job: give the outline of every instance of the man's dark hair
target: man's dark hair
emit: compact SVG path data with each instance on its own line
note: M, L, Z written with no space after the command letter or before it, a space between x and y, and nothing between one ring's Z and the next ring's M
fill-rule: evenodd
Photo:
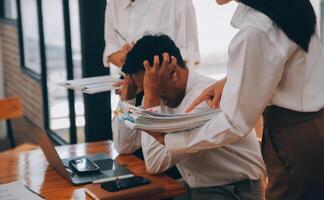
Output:
M138 40L130 52L127 54L124 66L122 67L122 71L127 74L133 74L139 72L140 70L144 70L143 62L146 60L152 65L153 61L155 55L158 55L160 59L161 64L163 60L162 54L167 53L171 56L177 57L177 62L180 67L185 68L186 66L179 49L174 42L170 37L166 35L161 34L159 35L147 35L143 36L140 40Z
M315 12L309 0L240 0L240 2L244 4L261 12L266 15L280 28L285 32L288 37L298 45L305 51L308 52L310 42L312 37L315 33L316 27L316 17Z

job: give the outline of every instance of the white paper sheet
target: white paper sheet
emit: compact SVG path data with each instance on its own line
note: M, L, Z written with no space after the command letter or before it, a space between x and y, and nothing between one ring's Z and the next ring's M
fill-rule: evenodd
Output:
M4 184L0 185L0 199L3 200L45 200L39 196L28 189L21 183L17 181L12 183Z

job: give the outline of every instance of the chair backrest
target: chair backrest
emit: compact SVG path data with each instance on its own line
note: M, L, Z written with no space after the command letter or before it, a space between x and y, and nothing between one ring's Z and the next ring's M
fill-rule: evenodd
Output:
M23 108L21 99L18 97L10 97L12 98L2 99L0 101L0 120L6 120L15 119L19 118L23 116Z

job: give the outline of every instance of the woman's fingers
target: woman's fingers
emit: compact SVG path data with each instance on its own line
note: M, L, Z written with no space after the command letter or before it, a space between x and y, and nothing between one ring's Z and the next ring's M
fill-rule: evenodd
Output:
M192 104L187 108L185 112L188 113L189 113L193 110L199 105L206 100L206 96L204 93L202 94L192 102Z
M222 96L223 90L227 80L226 76L225 78L219 81L215 84L214 91L213 90L214 94L213 100L212 102L212 106L210 106L214 109L218 108L220 107L220 103Z
M214 95L211 101L211 103L210 107L213 109L215 109L219 107L220 99L221 99L222 91L216 86L214 90Z
M223 82L217 82L214 84L210 86L202 92L202 94L192 102L192 103L186 110L187 113L190 112L200 104L204 101L206 101L209 106L214 109L218 108L219 107L219 103L222 95L222 89L223 87L218 87L219 84L221 84L221 86L223 86L226 81L226 80Z
M221 97L217 94L218 95L215 95L213 99L211 101L211 105L209 106L213 109L215 109L219 108L220 98Z
M206 101L209 107L212 107L212 99L211 98L207 98Z

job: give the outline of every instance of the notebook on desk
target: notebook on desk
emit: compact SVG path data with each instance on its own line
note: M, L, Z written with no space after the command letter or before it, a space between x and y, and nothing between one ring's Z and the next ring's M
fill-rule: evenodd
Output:
M105 154L85 155L85 156L69 158L61 160L54 146L51 142L46 132L44 131L37 131L36 138L45 156L51 167L55 170L72 184L75 185L80 185L90 183L94 181L108 178L127 175L133 174L123 166L119 164L113 160L109 156ZM83 175L79 175L73 172L73 170L69 168L69 161L73 159L79 159L81 158L87 158L89 159L99 166L100 170L98 173Z

